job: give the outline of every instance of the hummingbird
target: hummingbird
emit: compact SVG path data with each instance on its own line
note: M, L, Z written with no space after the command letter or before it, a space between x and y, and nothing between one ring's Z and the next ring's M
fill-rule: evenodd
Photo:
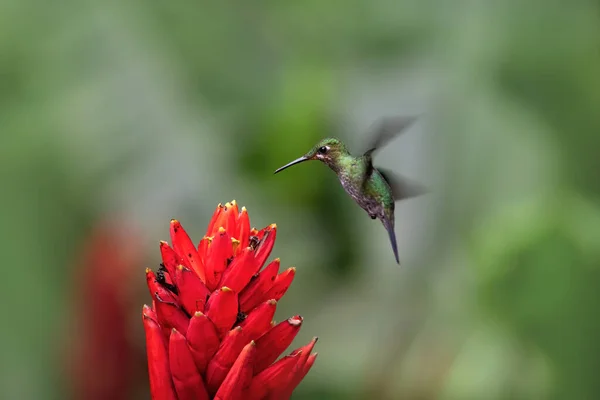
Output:
M367 212L371 219L379 219L387 231L396 262L400 264L394 227L395 223L394 215L395 201L418 196L426 192L423 186L385 170L373 167L373 156L376 151L381 148L394 137L405 130L417 119L413 116L382 118L379 123L373 126L366 151L361 156L353 156L343 142L336 138L325 138L320 141L304 155L277 169L275 174L289 167L306 161L315 160L321 161L336 173L342 186L348 195L353 198L356 203Z

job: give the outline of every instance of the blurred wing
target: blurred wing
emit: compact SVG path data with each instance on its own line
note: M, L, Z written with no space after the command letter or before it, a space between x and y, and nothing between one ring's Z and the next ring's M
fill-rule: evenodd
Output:
M393 196L396 201L419 196L427 193L426 189L423 185L404 177L397 175L390 171L376 168L389 185L391 187Z
M417 116L400 116L395 117L386 117L374 125L369 132L369 137L365 153L365 155L371 155L375 150L384 146L393 138L402 132L416 120Z

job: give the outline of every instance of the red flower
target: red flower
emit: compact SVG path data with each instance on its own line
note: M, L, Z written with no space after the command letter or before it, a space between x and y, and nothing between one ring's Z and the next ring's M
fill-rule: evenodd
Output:
M279 258L273 261L261 270L273 247L276 236L276 224L271 225L259 231L250 228L249 218L245 207L239 213L237 204L233 201L223 206L219 204L209 224L206 235L196 247L178 221L171 220L171 238L173 247L162 241L160 245L163 263L157 273L147 270L147 282L153 301L153 307L143 306L143 321L145 330L151 395L154 400L218 399L223 400L288 399L314 363L317 353L310 354L318 338L277 361L277 357L289 346L301 327L303 317L295 316L275 325L272 321L278 300L285 294L295 275L295 268L290 268L278 274Z
M90 234L85 240L77 258L73 288L74 298L71 303L76 305L70 330L71 334L67 336L69 372L67 383L72 390L72 399L101 400L107 399L120 400L130 399L135 388L134 382L138 371L137 357L141 354L129 337L129 311L133 305L131 293L132 281L136 272L130 267L142 261L143 254L137 230L131 228L132 224L120 218L113 217L97 221Z

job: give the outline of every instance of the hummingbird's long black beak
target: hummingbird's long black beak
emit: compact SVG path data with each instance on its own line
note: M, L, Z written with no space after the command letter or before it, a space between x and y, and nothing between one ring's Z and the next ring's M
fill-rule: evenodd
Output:
M311 160L305 156L303 156L299 158L279 168L274 172L275 174L293 165L306 161Z

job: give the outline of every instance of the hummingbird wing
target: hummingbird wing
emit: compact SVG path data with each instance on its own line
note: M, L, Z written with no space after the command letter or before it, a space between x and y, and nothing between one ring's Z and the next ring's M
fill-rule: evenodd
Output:
M422 185L412 180L394 173L388 170L384 170L377 168L378 171L388 184L392 190L393 197L396 201L419 196L428 193L427 189Z
M397 116L393 117L387 117L383 118L372 126L368 135L369 139L364 155L369 156L376 150L386 145L389 141L402 132L416 120L418 116Z

